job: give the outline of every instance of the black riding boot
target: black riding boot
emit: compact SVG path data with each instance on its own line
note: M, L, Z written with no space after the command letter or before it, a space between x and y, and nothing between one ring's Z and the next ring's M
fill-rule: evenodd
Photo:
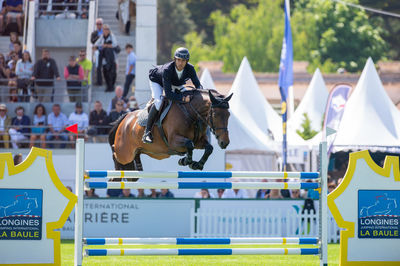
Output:
M153 137L151 131L156 118L158 113L158 111L155 106L156 105L153 105L150 110L148 117L147 123L143 137L142 136L142 141L145 143L152 143L153 141Z

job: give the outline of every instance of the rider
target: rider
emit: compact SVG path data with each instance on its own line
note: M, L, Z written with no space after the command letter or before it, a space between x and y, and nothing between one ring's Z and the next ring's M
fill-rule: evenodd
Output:
M192 64L188 63L190 56L188 49L180 46L175 52L173 61L163 65L155 67L149 71L150 86L154 100L154 104L149 112L146 128L142 140L145 143L153 143L153 138L151 131L152 127L162 103L162 92L164 88L166 98L176 101L189 102L190 100L190 96L184 97L182 93L185 90L184 85L188 79L191 79L196 89L201 88L201 85L196 73L194 66Z

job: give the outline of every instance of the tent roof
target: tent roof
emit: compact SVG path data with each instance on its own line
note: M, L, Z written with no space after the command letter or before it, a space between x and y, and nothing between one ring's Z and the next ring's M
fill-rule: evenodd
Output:
M232 86L230 93L234 93L230 103L230 107L231 113L235 115L239 120L243 124L261 139L266 139L271 133L276 141L282 141L282 120L281 118L264 97L260 90L247 58L245 56L242 61ZM294 145L305 145L305 142L296 132L288 130L288 143Z
M212 89L216 90L216 88L210 73L208 69L206 68L205 68L202 73L201 77L200 78L200 82L204 89Z
M372 147L376 146L383 147L387 147L400 146L400 113L395 106L387 94L384 88L371 58L369 57L360 78L354 91L347 102L334 144L336 150L341 146L361 147L364 146Z
M321 73L319 69L316 69L311 81L305 94L302 100L292 116L288 122L288 127L294 130L301 129L301 125L304 120L303 114L306 112L310 120L312 129L316 131L321 131L323 115L324 115L327 100L328 96L328 91L327 89Z

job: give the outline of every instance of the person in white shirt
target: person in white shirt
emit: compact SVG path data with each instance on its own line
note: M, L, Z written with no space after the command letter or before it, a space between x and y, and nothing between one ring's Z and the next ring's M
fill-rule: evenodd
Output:
M71 113L68 120L69 120L69 125L77 124L78 130L78 136L82 137L82 136L86 138L85 134L87 129L89 125L89 121L88 116L87 114L83 112L82 105L82 103L78 102L77 101L75 108L75 112ZM70 133L69 136L70 141L74 142L76 138L76 134Z
M226 189L222 197L223 198L230 198L237 199L244 198L248 198L248 195L246 190L238 189Z

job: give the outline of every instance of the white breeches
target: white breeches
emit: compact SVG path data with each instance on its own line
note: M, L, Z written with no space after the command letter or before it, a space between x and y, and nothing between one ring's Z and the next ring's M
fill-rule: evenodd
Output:
M152 98L154 99L154 103L157 110L161 110L160 109L162 102L162 98L163 88L157 83L150 81L150 86L152 93Z

